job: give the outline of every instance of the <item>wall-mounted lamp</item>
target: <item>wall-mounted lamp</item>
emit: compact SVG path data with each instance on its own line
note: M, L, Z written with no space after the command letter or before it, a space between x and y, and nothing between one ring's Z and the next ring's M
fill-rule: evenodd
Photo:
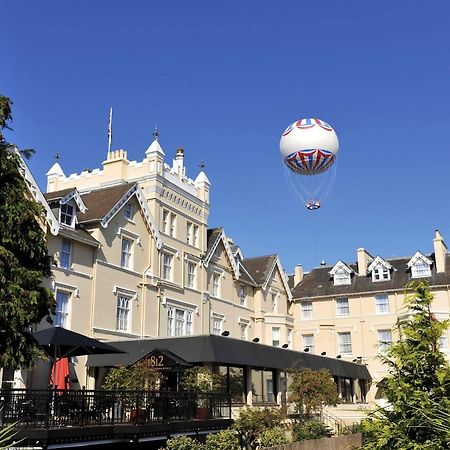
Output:
M227 336L231 335L229 334L231 333L227 330L226 330L222 332L221 335L226 337Z
M286 344L281 345L283 346L281 347L285 349L288 348L289 345L285 343Z
M341 355L337 355L336 358L339 359L342 357Z
M326 355L326 351L324 351L320 353L322 354L320 355L325 356Z
M309 352L310 350L307 346L305 349L304 347L304 352Z
M256 338L252 339L252 342L257 343L259 342L259 338L255 337Z

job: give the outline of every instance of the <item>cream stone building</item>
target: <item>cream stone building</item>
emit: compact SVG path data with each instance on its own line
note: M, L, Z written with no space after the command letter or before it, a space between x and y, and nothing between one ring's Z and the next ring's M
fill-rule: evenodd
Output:
M394 329L398 319L408 313L404 307L405 287L410 281L423 280L429 282L434 298L432 309L438 319L442 320L450 318L450 261L444 241L440 233L436 230L433 242L434 252L430 254L418 252L409 257L389 259L369 254L365 249L359 248L356 253L357 263L346 263L340 260L332 266L321 266L304 275L300 265L290 279L293 295L293 313L295 320L294 329L300 341L300 348L311 353L323 354L366 365L373 379L371 387L367 397L368 401L380 399L380 393L375 385L387 374L387 368L378 357L390 343L398 339ZM354 387L350 380L343 378L339 381L339 389L343 397L351 397ZM450 357L447 332L441 339L441 349Z
M54 215L59 219L60 229L57 236L49 236L49 252L56 259L53 287L57 301L56 324L99 339L111 340L224 333L232 337L251 341L256 338L263 344L292 347L293 319L290 313L291 295L284 270L277 255L246 259L221 228L207 229L209 206L210 182L202 169L194 181L186 176L183 148L178 148L171 166L164 162L164 153L156 137L141 162L128 161L126 150L109 152L102 169L66 177L58 162L47 172L48 181L46 199ZM81 369L86 361L82 360L77 374L81 384L90 383Z
M292 295L287 276L277 255L245 258L240 247L234 244L222 228L208 228L211 185L204 171L200 170L195 179L188 178L184 164L184 150L179 147L171 165L167 164L156 134L142 161L129 161L125 150L109 151L102 168L66 176L57 161L47 174L47 193L37 199L46 206L49 254L54 258L53 278L45 283L53 290L57 305L53 324L114 344L125 351L124 355L72 358L72 386L99 387L109 367L120 364L131 365L149 354L166 363L168 389L178 388L179 365L204 364L223 374L231 385L240 387L233 395L234 401L253 404L282 402L286 389L286 370L292 367L328 368L338 382L343 378L355 383L354 398L363 399L365 386L370 376L364 366L299 352L302 343L299 332L295 332ZM49 367L41 363L33 372L22 374L21 384L13 383L16 388L24 385L42 387L48 384ZM34 181L28 186L40 192ZM49 323L42 323L37 328L48 327Z

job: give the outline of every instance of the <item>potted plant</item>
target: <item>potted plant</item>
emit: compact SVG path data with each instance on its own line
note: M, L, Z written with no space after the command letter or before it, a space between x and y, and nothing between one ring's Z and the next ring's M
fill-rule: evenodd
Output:
M211 410L210 399L208 393L220 391L223 386L223 380L221 376L212 372L211 370L204 366L199 366L186 370L181 377L181 388L186 391L197 393L196 402L196 414L198 419L204 420L210 418L211 414Z

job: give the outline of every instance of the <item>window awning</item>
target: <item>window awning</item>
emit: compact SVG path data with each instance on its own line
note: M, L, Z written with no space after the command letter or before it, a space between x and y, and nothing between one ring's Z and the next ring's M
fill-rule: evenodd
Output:
M370 380L371 376L366 366L333 358L305 353L227 337L214 335L200 335L166 338L142 339L110 342L115 347L128 353L109 355L90 355L86 364L90 367L109 367L121 365L129 366L146 357L158 349L164 349L181 359L190 364L211 363L234 366L248 366L259 368L285 370L293 368L309 368L313 370L328 369L332 376L336 376L357 379Z

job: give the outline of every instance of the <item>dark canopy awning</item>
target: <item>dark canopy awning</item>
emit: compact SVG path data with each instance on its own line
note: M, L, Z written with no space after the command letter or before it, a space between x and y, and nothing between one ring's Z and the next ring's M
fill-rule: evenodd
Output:
M143 339L111 342L115 347L128 353L112 355L93 355L88 358L87 365L91 367L108 367L120 365L130 366L145 357L156 349L164 349L176 355L183 360L193 364L204 363L215 363L234 366L248 366L259 368L283 370L293 368L328 369L333 376L371 380L370 375L366 366L333 358L295 351L232 338L214 335L200 335L198 336L189 336L165 338Z

